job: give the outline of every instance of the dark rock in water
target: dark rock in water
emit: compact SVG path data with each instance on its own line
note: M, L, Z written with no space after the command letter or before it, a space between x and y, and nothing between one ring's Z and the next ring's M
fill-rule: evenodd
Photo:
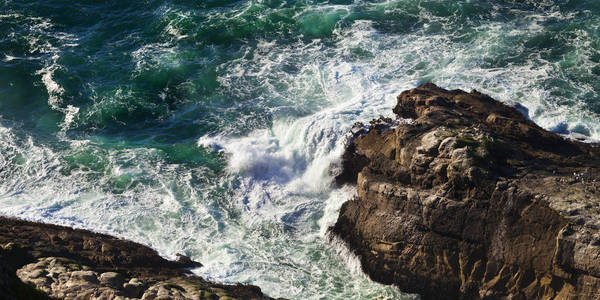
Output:
M521 104L517 102L513 101L510 101L506 104L514 108L520 112L528 119L530 119L529 113L529 109Z
M176 262L180 263L182 265L189 267L201 267L202 265L201 263L194 261L189 257L188 256L177 253L176 256L177 257Z
M260 287L248 285L227 285L212 283L193 275L185 269L202 265L179 253L177 261L170 261L163 258L154 250L140 244L106 235L54 225L31 222L15 219L0 217L0 299L50 299L49 297L56 299L149 299L271 299L261 293Z
M351 140L343 157L342 183L356 177L358 196L342 205L337 223L331 228L360 257L363 270L375 281L396 285L403 291L421 294L424 299L539 299L543 298L580 299L600 299L600 171L599 149L593 145L567 140L536 125L517 110L476 91L446 90L429 83L399 94L394 112L401 118L411 118L414 122L398 124L393 130L382 131L372 128Z

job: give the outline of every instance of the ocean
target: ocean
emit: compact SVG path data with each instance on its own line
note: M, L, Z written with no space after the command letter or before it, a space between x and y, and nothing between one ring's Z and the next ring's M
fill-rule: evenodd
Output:
M103 232L149 245L169 259L182 252L205 265L193 272L216 282L257 284L269 296L296 299L408 299L414 296L371 281L361 272L359 261L336 239L329 236L327 230L336 220L341 204L355 195L354 187L333 187L331 170L341 156L348 132L354 123L392 114L398 93L429 81L445 88L476 89L506 103L518 103L525 107L529 118L548 130L593 141L600 139L600 2L595 0L429 0L295 0L227 0L115 1L1 0L0 5L0 214Z

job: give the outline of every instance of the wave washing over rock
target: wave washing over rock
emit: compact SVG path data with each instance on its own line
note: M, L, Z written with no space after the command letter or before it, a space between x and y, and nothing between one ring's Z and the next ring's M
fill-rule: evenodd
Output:
M401 93L393 110L398 117L413 120L392 126L391 119L379 119L367 128L359 123L343 156L343 171L337 178L338 183L357 184L358 196L343 205L337 222L331 229L360 257L363 270L375 281L399 286L401 290L421 294L424 299L600 299L600 183L600 150L597 145L570 140L544 130L528 119L518 109L506 105L476 91L446 90L429 83Z
M272 299L262 294L259 287L248 285L225 285L212 283L195 276L184 268L192 268L202 266L186 256L178 255L177 261L169 261L159 256L156 251L136 243L101 234L59 226L0 217L0 299L143 299L147 300L160 299Z
M361 268L374 281L397 286L403 291L420 294L423 299L597 299L600 295L600 265L596 258L600 253L600 186L599 181L600 149L597 144L585 143L547 131L536 125L517 104L508 106L476 91L448 90L429 83L399 94L394 110L397 119L381 117L367 124L357 123L351 131L339 168L335 168L337 185L357 184L357 196L342 205L337 222L330 228L332 244L338 255L351 258L346 262L351 270ZM189 270L202 265L179 253L176 261L165 260L149 247L107 235L60 226L0 217L0 295L6 299L271 299L253 285L229 285L214 283L193 275Z
M171 260L180 252L204 264L193 273L222 284L254 284L270 296L304 300L331 299L358 300L411 298L394 287L373 282L361 274L357 258L328 240L327 229L336 222L340 206L355 195L355 187L334 188L328 166L342 156L346 136L355 122L390 116L398 93L430 80L449 89L475 88L502 102L517 101L536 124L548 130L585 139L600 139L600 7L595 0L202 0L95 1L13 0L0 4L0 215L100 232L146 245Z

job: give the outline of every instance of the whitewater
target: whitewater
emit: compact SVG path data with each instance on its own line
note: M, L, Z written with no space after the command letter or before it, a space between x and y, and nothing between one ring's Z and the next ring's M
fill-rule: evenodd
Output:
M0 5L0 214L99 231L146 244L170 259L182 252L204 265L193 272L211 280L227 283L241 282L257 285L269 296L296 299L385 299L414 298L391 287L372 282L361 272L359 261L338 240L328 234L328 227L335 223L340 206L354 195L354 187L334 187L331 179L352 125L382 116L393 117L392 109L400 92L428 81L449 89L476 89L506 103L519 103L533 121L546 129L595 141L599 138L600 6L591 1L224 1L150 1L146 4L45 1L34 7L23 1L7 1Z

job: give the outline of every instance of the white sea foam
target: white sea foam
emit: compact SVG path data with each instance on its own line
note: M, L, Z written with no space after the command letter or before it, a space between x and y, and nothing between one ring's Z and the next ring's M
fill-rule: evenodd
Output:
M272 94L285 98L291 96L271 85L273 76L288 83L298 105L312 106L304 82L311 87L318 86L320 92L312 95L326 102L314 105L323 108L308 116L291 120L286 118L276 119L268 129L259 129L243 137L207 136L198 139L199 146L226 153L230 173L241 175L241 183L233 198L245 205L249 223L257 223L264 219L277 220L299 211L318 193L324 194L322 207L324 215L319 221L319 238L326 236L326 228L336 219L339 206L353 194L330 189L328 184L331 180L325 169L339 156L344 135L354 121L366 121L390 111L396 93L428 78L446 88L476 89L490 94L501 101L519 101L521 110L531 112L528 116L547 128L560 121L547 112L549 94L539 83L554 76L553 65L532 63L493 69L482 65L489 47L494 47L506 30L506 24L492 23L481 26L488 33L472 46L467 48L452 42L446 35L430 36L411 35L401 37L378 34L369 21L359 21L349 30L337 29L340 40L335 50L322 49L319 43L293 46L287 49L265 42L266 47L257 49L252 60L237 60L227 67L233 71L219 79L221 84L234 88L246 85L244 79L259 77ZM220 270L223 266L221 261L206 271L217 278L249 279L241 269L231 274L231 269ZM540 15L528 26L509 29L512 35L534 34L540 31L535 23L546 18L557 18L557 12L547 15ZM283 62L295 60L317 61L317 65L305 64L293 77L280 71ZM341 257L346 257L346 265L353 274L361 274L357 260L335 241L333 247ZM353 54L356 47L372 55L372 60L354 59ZM267 279L254 279L261 285L271 287ZM566 110L558 106L554 114L563 116ZM317 52L330 58L321 60ZM291 80L280 79L287 75Z
M138 73L151 70L154 68L160 68L166 66L176 66L180 64L176 58L177 48L170 43L166 42L162 43L153 43L144 45L130 54L136 63L136 68L135 72Z
M329 166L339 158L347 132L355 121L368 121L381 115L390 116L398 92L428 80L447 88L477 89L503 101L517 101L527 108L531 119L550 129L560 125L568 131L589 131L590 137L597 137L599 124L581 103L569 108L552 104L553 95L544 88L545 81L556 77L556 66L539 57L500 68L490 68L486 61L496 50L515 46L504 39L537 35L544 20L571 17L558 11L534 14L522 24L508 24L490 21L478 28L476 41L466 44L454 41L445 32L428 34L425 28L404 34L381 33L371 21L350 21L350 26L335 26L333 41L314 40L283 44L276 40L260 40L256 46L245 44L235 58L217 66L218 82L228 94L250 101L269 117L260 128L226 129L219 135L211 134L198 139L198 146L221 154L228 164L224 174L206 167L192 167L168 162L161 150L146 148L106 149L101 142L90 140L61 140L69 146L45 144L19 132L0 126L0 203L0 213L107 232L150 245L169 258L180 251L203 263L204 267L196 271L206 277L222 282L245 282L259 285L268 295L304 299L341 299L398 298L402 295L394 288L376 284L362 276L359 260L335 239L328 244L327 228L334 223L341 204L355 194L352 188L332 188ZM169 39L140 46L131 56L137 72L180 66L178 41L188 38L174 20L162 32ZM49 105L64 113L63 130L69 128L78 114L77 107L61 102L65 92L55 77L61 49L32 38L31 50L43 56L46 63L38 73L49 94ZM364 4L376 11L393 11L398 1ZM443 23L447 20L422 10L417 18ZM590 38L581 33L579 50L585 48ZM323 10L324 15L345 7L328 5ZM49 30L49 24L41 20L35 30ZM580 95L594 89L586 85L577 87ZM249 3L239 14L247 14L251 7ZM64 40L65 48L77 40ZM348 13L341 13L339 19L348 17Z
M49 19L40 17L27 17L25 22L29 25L27 30L29 34L26 38L29 44L29 55L25 59L29 60L38 59L44 61L44 66L34 73L40 76L42 84L44 85L48 94L48 103L51 108L64 114L64 121L59 125L62 129L60 136L65 140L64 133L70 126L79 110L79 108L69 104L62 104L62 98L65 91L63 87L55 80L54 75L56 71L62 68L59 62L61 52L67 49L78 45L78 41L77 37L71 34L55 30L55 27ZM7 55L6 58L12 60L17 58Z
M5 53L5 58L3 59L5 62L9 62L14 60L18 58L17 57L6 54Z

